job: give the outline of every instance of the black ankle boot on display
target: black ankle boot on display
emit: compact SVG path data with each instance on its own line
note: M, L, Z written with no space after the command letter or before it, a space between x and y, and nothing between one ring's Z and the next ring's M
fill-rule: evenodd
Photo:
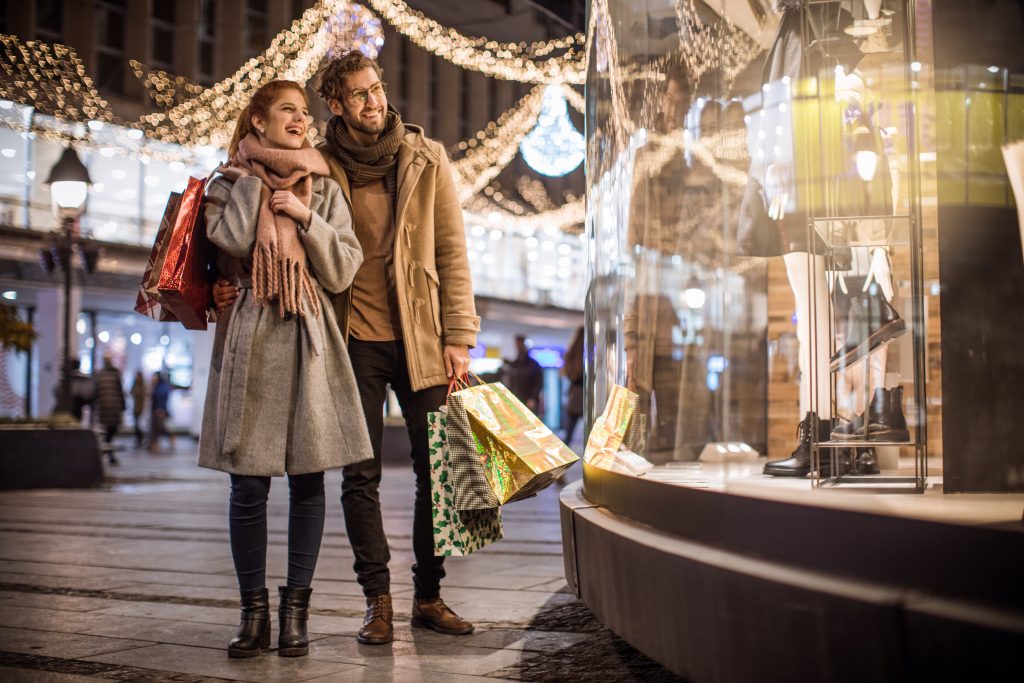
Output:
M815 412L807 412L803 420L799 423L797 433L798 445L789 458L767 462L762 472L767 475L786 477L805 477L811 472L811 440L812 430L817 429L819 443L828 440L831 427L831 420L819 420ZM827 450L821 452L821 476L831 476L831 459Z
M878 388L874 390L871 402L867 410L852 421L840 423L831 433L831 439L845 441L894 442L910 442L910 435L902 408L903 387L896 387L891 389Z
M270 648L270 622L269 597L267 588L241 592L241 620L237 634L229 643L228 652L229 656L235 658L246 658L258 656L262 650Z
M312 588L295 588L284 586L280 587L278 656L295 657L308 655L308 637L307 630L308 610Z
M880 288L875 283L865 292L851 298L846 320L844 340L830 360L830 367L832 371L852 365L885 343L903 334L906 330L906 323L886 299Z
M874 448L870 447L858 447L852 464L852 473L859 475L872 475L881 473L878 458Z

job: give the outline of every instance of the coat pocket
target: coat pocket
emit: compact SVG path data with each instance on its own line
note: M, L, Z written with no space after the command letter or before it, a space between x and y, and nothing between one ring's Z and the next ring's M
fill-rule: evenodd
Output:
M424 271L427 278L427 285L429 292L429 298L432 318L437 336L441 337L442 333L441 316L442 316L439 292L440 285L439 278L435 269L424 267Z

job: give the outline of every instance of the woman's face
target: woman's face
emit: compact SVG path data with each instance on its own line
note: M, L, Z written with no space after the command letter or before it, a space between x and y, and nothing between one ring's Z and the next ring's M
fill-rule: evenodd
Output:
M266 120L257 115L253 116L253 122L265 146L273 148L288 149L300 149L306 141L306 136L310 123L308 108L304 96L297 89L289 88L279 93L270 110Z

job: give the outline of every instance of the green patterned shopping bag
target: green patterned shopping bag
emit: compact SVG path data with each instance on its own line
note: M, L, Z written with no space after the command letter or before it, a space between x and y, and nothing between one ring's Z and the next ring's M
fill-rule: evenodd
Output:
M460 511L455 508L453 481L450 454L447 441L447 416L444 409L428 413L429 457L431 481L432 521L435 556L464 556L502 538L503 534L500 508Z

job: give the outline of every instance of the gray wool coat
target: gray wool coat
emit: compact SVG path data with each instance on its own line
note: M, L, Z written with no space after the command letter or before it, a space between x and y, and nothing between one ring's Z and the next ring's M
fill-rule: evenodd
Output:
M349 287L362 260L362 252L351 226L351 215L339 186L329 178L314 177L310 209L314 213L307 233L299 230L321 305L320 316L280 318L276 304L259 306L246 282L255 240L261 183L256 177L243 177L233 184L225 178L215 179L208 188L205 214L208 239L237 265L241 291L233 307L221 313L216 328L200 442L199 465L241 475L272 476L317 472L372 458L372 450L352 368L328 293L337 293Z

